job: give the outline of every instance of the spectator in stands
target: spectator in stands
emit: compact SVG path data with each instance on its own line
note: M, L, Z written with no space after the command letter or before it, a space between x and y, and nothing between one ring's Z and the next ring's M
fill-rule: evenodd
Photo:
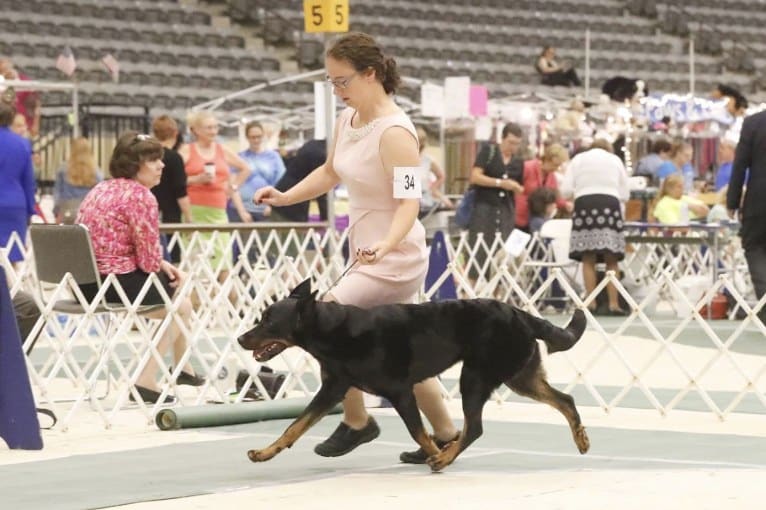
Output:
M612 145L605 139L596 139L589 149L572 158L560 190L564 197L574 196L574 208L572 230L570 241L570 258L581 261L586 293L589 297L597 286L596 266L597 262L605 262L608 271L619 272L618 264L625 256L625 242L623 230L622 204L629 199L627 172L623 163L613 152ZM609 282L607 286L608 307L604 309L597 308L595 299L588 305L591 311L599 314L620 316L628 313L619 307L619 296L615 286Z
M7 247L14 233L24 242L26 238L27 228L30 219L35 213L35 182L32 161L32 154L29 141L10 130L10 126L16 113L14 107L0 100L0 247ZM10 261L15 263L23 260L23 254L15 242L8 255Z
M190 200L187 191L187 178L183 160L175 149L179 133L176 121L168 115L162 115L153 120L152 129L154 136L163 146L163 153L162 160L164 167L159 184L151 189L158 203L161 223L191 223L192 219ZM170 251L170 259L174 264L180 262L180 246L177 242ZM163 243L167 244L167 239L163 234Z
M690 192L693 186L693 169L690 164L693 157L693 149L692 145L686 142L680 141L673 144L669 153L669 159L662 163L658 168L656 173L656 177L660 184L667 176L677 173L684 177L685 191Z
M183 159L187 176L187 190L191 205L192 222L219 225L229 224L226 211L228 198L230 197L240 217L247 223L253 220L244 207L237 188L249 177L250 171L248 164L237 155L216 141L219 125L215 116L210 111L196 111L189 115L188 124L196 140L180 148L179 153ZM218 233L211 262L211 267L219 267L221 260L229 245L229 235ZM221 269L219 278L222 282L228 275L228 269ZM240 170L235 177L228 169L232 166ZM210 240L213 234L203 234L201 238ZM224 263L223 267L227 268L228 264Z
M80 206L77 221L89 229L97 265L102 277L114 274L129 300L134 303L149 276L156 274L165 292L171 297L187 276L163 258L159 236L159 212L156 200L149 190L159 183L163 169L162 156L163 148L160 142L148 135L126 132L120 136L110 159L109 170L112 178L96 185L87 195ZM143 402L154 403L160 399L160 391L155 380L158 364L154 356L150 356L136 381L135 389ZM161 357L172 346L175 365L180 362L187 346L186 338L175 320L170 322L156 350ZM202 385L205 381L196 375L187 361L176 382L196 386ZM152 287L145 295L141 304L163 304L164 300L156 287ZM177 309L181 321L188 324L191 312L191 301L185 297ZM95 283L80 286L86 298L92 300L99 290ZM113 286L105 294L106 301L122 302ZM162 319L168 311L163 309L146 314L150 317ZM167 395L163 403L174 403L176 398Z
M545 46L537 60L536 64L536 68L541 75L541 83L545 85L555 86L559 85L566 86L581 86L581 82L575 70L567 63L561 64L556 59L556 51L554 47L550 46Z
M684 180L682 174L671 174L663 181L658 194L650 210L649 221L667 224L684 224L690 220L698 220L706 217L709 212L708 206L701 201L688 195L684 194Z
M650 152L643 157L638 161L634 175L647 177L650 183L658 183L657 173L661 165L670 158L672 147L670 142L663 138L659 138L651 143Z
M54 205L53 212L57 223L72 224L77 215L77 211L83 199L95 185L103 180L103 172L97 165L90 142L86 138L80 137L72 140L70 146L70 154L68 160L57 170L53 193Z
M530 235L539 232L545 222L549 219L553 218L557 210L557 204L558 194L554 189L547 187L539 187L530 194L528 199L529 211L529 223L528 228Z
M530 232L529 222L530 216L528 201L531 194L538 188L545 187L553 190L557 195L558 187L557 170L570 159L567 150L559 144L550 144L545 149L541 159L531 159L524 162L523 179L523 192L515 195L516 215L515 227ZM573 204L558 196L556 203L561 212L568 215L572 212Z
M727 194L727 209L732 220L738 211L741 224L740 233L749 271L757 299L761 299L766 292L766 199L766 150L766 110L745 118L737 147ZM759 318L766 323L766 307L759 312Z
M253 203L252 198L258 189L268 186L275 186L285 173L285 165L279 152L265 148L263 143L264 139L264 128L260 122L252 121L245 126L245 134L249 144L248 148L238 154L250 167L250 175L239 188L239 194L245 208L250 215L253 221L263 221L271 215L271 207L267 205L257 205ZM229 220L233 222L242 221L231 203L228 208Z
M428 136L426 131L421 127L417 127L417 132L420 155L420 162L422 185L422 197L420 201L420 212L421 216L426 214L438 207L442 206L448 208L453 208L454 204L442 192L442 187L445 179L445 175L443 170L425 151L428 144Z
M254 196L255 202L278 206L299 203L327 192L342 181L348 188L350 207L350 250L359 264L325 294L325 299L365 307L392 303L411 302L425 280L428 261L424 228L417 219L419 208L418 199L396 199L392 184L394 167L416 167L419 161L415 127L405 113L391 98L400 80L395 60L385 55L371 36L352 32L338 39L326 52L326 72L335 92L348 107L339 115L333 143L326 162L302 181L283 193L271 187L261 188ZM340 456L377 437L380 429L365 409L361 391L353 388L345 396L343 421L331 436L314 449L321 456ZM457 432L445 408L437 381L430 378L413 387L417 402L433 426L436 442L441 447L455 439ZM405 452L399 457L403 462L425 463L427 456L421 449L415 452Z
M39 132L40 114L40 98L37 92L29 90L22 90L15 93L15 108L18 113L22 114L26 121L28 130L31 136L37 136ZM0 75L9 80L29 80L28 76L16 70L12 61L6 58L0 58Z
M514 194L523 193L524 189L522 185L524 162L518 155L522 144L523 132L519 124L509 123L503 127L500 145L490 144L482 149L477 156L469 177L470 184L476 188L475 204L469 222L468 229L469 246L474 247L481 232L485 244L490 247L498 233L504 240L509 236L515 225L515 203ZM486 249L477 249L475 257L476 266L472 266L468 276L474 281L478 279L479 271L475 268L483 266L487 256Z
M304 143L293 156L285 160L286 171L275 187L279 191L285 192L297 184L325 162L327 158L327 141L313 139ZM299 222L309 222L309 200L292 205L279 207L273 207L273 213L276 219ZM327 203L327 194L322 194L316 198L318 206L320 219L325 222L328 218Z
M725 137L720 140L718 148L718 168L715 175L715 179L714 190L718 192L727 186L730 180L737 142Z

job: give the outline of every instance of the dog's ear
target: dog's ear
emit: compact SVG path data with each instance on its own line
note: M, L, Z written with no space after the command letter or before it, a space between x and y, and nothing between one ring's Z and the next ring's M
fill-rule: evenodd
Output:
M295 287L289 296L289 298L302 299L306 299L312 297L311 286L311 282L310 278L308 278ZM316 292L312 294L316 297Z

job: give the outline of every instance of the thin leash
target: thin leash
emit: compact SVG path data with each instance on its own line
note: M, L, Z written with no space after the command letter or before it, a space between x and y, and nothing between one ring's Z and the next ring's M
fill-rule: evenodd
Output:
M339 282L358 262L358 259L355 258L353 262L347 266L341 274L328 288L321 296L320 299L325 297Z
M337 279L333 281L333 282L324 293L321 294L320 299L324 298L339 282L342 278L348 274L355 266L358 262L358 258L354 257L354 260L348 265ZM366 211L350 225L347 229L349 232L355 227L357 223L365 217L371 211Z

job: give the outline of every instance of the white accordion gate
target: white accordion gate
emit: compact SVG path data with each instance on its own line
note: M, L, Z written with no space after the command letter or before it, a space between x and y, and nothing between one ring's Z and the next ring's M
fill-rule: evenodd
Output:
M176 226L168 245L181 247L181 269L190 275L177 294L196 303L188 323L178 314L178 300L167 300L168 315L162 320L146 319L135 312L135 305L119 317L96 313L69 276L43 298L36 289L31 252L24 263L14 268L5 263L12 276L11 293L25 289L34 293L43 315L23 345L27 349L36 341L26 361L38 404L55 409L62 429L74 426L91 410L109 428L124 409L139 409L150 423L158 406L129 402L130 389L150 356L161 364L160 388L179 397L178 405L242 402L255 389L263 399L311 395L321 385L316 361L298 349L289 349L269 365L286 376L279 388L266 388L259 376L259 364L235 342L239 334L256 321L263 309L309 276L317 289L324 292L348 267L342 252L345 234L309 225L253 225L216 230L202 226ZM717 279L712 279L710 254L696 245L665 246L642 243L625 258L623 279L609 272L590 296L584 296L571 269L554 262L549 245L535 237L524 254L514 259L504 252L502 239L480 240L468 247L466 236L447 238L448 263L439 276L423 289L421 300L431 299L442 284L454 284L459 297L494 297L564 325L574 307L587 306L611 281L633 313L627 317L602 319L588 314L589 326L583 339L570 351L545 359L551 381L565 391L574 393L579 405L597 405L606 412L621 407L650 407L664 415L680 407L708 411L722 419L735 412L766 413L766 328L756 315L766 299L752 306L739 250L715 259ZM189 345L179 364L172 367L155 350L164 332L174 322L185 334ZM741 313L739 320L710 321L702 307L723 291L734 304L729 314ZM73 294L89 311L83 315L63 316L51 310L51 299ZM178 387L173 382L187 359L207 381L200 388ZM453 368L440 378L446 398L459 398L458 379ZM514 398L510 390L501 386L493 396L499 402ZM225 250L216 267L210 265L216 244ZM112 277L103 286L118 285Z

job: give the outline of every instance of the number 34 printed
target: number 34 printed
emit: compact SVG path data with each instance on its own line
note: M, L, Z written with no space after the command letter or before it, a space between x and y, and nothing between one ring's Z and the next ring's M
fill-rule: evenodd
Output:
M422 196L422 176L423 169L419 167L394 167L393 194L394 198L415 198L420 199Z

